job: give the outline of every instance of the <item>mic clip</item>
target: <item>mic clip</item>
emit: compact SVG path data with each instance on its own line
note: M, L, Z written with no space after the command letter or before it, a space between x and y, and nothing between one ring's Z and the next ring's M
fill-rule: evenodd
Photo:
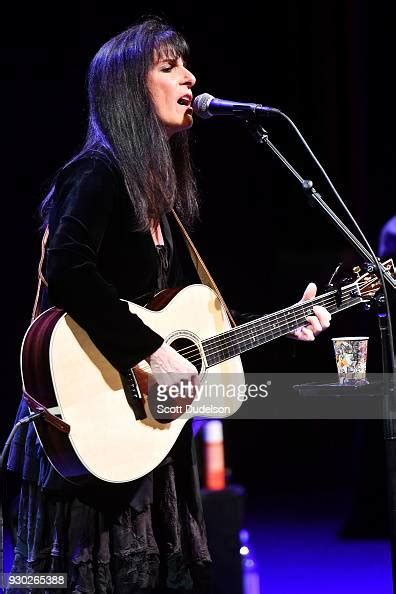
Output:
M265 144L268 140L268 132L261 124L257 123L256 115L252 112L248 114L244 113L242 118L242 113L240 118L246 126L253 137L259 144Z

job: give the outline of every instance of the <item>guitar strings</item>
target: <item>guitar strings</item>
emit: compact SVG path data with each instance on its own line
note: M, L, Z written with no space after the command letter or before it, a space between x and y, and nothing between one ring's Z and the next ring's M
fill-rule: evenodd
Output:
M283 324L279 324L276 328L262 328L260 332L256 332L254 338L255 340L270 334L272 334L272 339L270 336L269 341L276 338L286 334L290 331L290 321ZM231 346L231 349L234 345L231 344L229 348L225 342L222 346L217 345L217 348L205 351L205 355L211 356L215 352L227 351ZM295 319L296 327L307 326L310 324L307 321L305 316L299 317L301 318L296 317ZM241 346L245 343L251 344L252 337L251 335L248 337L240 337L243 339L237 341L235 346ZM338 308L335 306L329 306L328 309L331 313L337 311Z
M238 346L252 339L252 335L249 326L256 324L262 324L261 331L254 334L257 340L269 332L270 320L279 317L282 313L284 316L288 315L290 319L284 323L277 326L272 333L282 331L279 335L272 338L280 337L286 328L286 334L292 320L297 326L306 325L306 316L311 314L303 310L309 306L319 304L327 307L333 311L337 311L338 307L334 302L336 292L334 291L305 302L300 304L295 304L278 312L251 321L241 326L239 333L242 339L237 342ZM205 352L205 355L210 356L215 352L224 351L229 348L226 344L230 334L234 332L238 328L233 328L215 337L204 340L202 344L207 341L211 341L210 346L212 347ZM194 345L179 350L178 352L184 356L199 353L198 347ZM200 356L196 359L192 359L189 361L193 364L202 361ZM139 367L150 369L149 365L144 364ZM344 288L340 291L343 293L349 289ZM249 338L244 339L245 334L249 334ZM296 316L296 311L301 310ZM341 300L343 299L343 295L341 295ZM292 314L292 319L289 314ZM220 347L220 343L223 343Z
M255 334L256 338L260 338L268 332L269 320L277 317L282 313L293 313L293 322L298 326L305 325L307 313L304 311L304 307L321 302L321 305L332 307L334 312L339 309L334 303L334 298L337 292L332 292L318 297L312 300L304 302L303 304L296 304L278 312L252 321L245 324L240 327L239 333L242 340L236 344L242 344L252 338L249 326L260 323L263 325L261 329L262 331ZM207 341L211 341L210 345L212 348L207 350L204 354L209 356L216 352L227 350L226 342L228 338L238 328L233 328L219 335L219 337L213 337L202 341L202 345ZM194 345L179 350L178 352L184 356L195 353L200 350ZM290 320L283 324L278 325L275 330L279 331L289 327ZM291 310L294 310L303 309L303 316L297 315ZM189 361L193 364L199 362L201 357ZM242 338L249 332L249 339ZM343 293L350 290L345 288L341 290ZM282 332L279 336L273 337L274 338L282 336ZM344 298L342 294L341 300Z
M290 325L288 322L285 324L281 324L273 331L264 328L262 332L256 332L255 338L259 340L262 337L269 334L270 331L272 334L272 340L286 334L290 331ZM228 350L234 346L243 347L244 343L251 344L251 334L249 337L240 339L235 345L226 346L228 345L225 342L222 346L217 345L216 348L205 350L205 354L208 358L215 353L224 353ZM296 318L297 327L309 325L304 316L300 318ZM197 359L188 359L193 364L194 364L200 361L201 357ZM228 358L231 358L240 354L241 353L235 353ZM333 311L337 311L337 307L334 307ZM198 351L198 348L194 349Z
M261 328L266 334L268 326L272 324L272 320L278 318L281 314L290 318L285 320L287 325L292 322L297 324L296 328L300 326L302 322L306 321L306 316L314 313L311 311L303 311L307 306L314 305L321 305L328 308L333 307L333 313L340 309L334 302L336 295L336 291L332 291L308 301L290 306L281 311L258 318L242 325L240 328L232 328L214 337L203 340L202 345L206 342L216 347L215 349L206 351L211 354L216 350L220 343L224 343L232 333L239 334L242 339L248 332L251 339L252 334L250 328L253 325L257 325L261 324ZM189 346L177 351L184 356L190 352L194 352L198 348ZM341 289L341 303L345 297L345 293L350 291L351 285ZM343 308L348 307L353 305L352 301L363 296L360 294L351 298ZM279 324L274 330L284 328L286 324ZM369 280L360 289L362 290L373 281ZM256 337L262 336L263 332L255 333Z
M251 326L260 324L268 327L272 324L272 320L278 317L282 314L289 317L285 324L295 323L299 326L301 321L305 321L306 316L312 313L304 311L304 307L311 305L317 305L328 306L334 303L335 292L325 296L321 296L312 300L304 302L304 304L296 304L274 314L270 314L243 324L240 328L236 327L226 331L217 336L203 340L201 344L210 341L210 346L215 346L227 340L231 334L239 334L241 338L248 333L251 338ZM184 356L198 349L195 345L193 347L189 346L177 351ZM300 310L298 314L293 312L293 308ZM282 324L277 326L277 329L286 325ZM210 354L216 349L206 351ZM341 296L341 301L345 297ZM303 311L301 317L301 308ZM265 328L262 326L261 331ZM336 311L337 307L333 310Z
M183 348L177 352L187 358L186 355L191 355L191 358L188 358L189 362L194 365L201 362L202 358L200 355L199 349L196 345ZM215 348L204 350L206 357L210 357L215 353L219 353L229 350L229 346L227 346L223 338L223 346L216 345ZM285 324L282 324L277 327L276 331L280 333L272 337L272 339L279 337L288 333L290 327L289 322ZM296 319L297 327L309 325L304 316ZM255 337L259 339L269 333L268 329L261 332L256 332ZM238 341L236 345L240 346L244 343L248 343L251 339L251 333L249 337ZM151 369L147 363L138 366L141 368L149 370ZM337 312L337 307L333 305L328 308L330 312L330 307L335 309L332 310ZM236 353L227 358L232 358L239 355L241 353ZM194 355L198 355L198 357L192 356ZM206 340L212 340L211 338ZM206 341L202 341L203 344Z
M301 323L305 321L306 315L301 316L301 312L297 317L292 311L293 308L299 309L304 306L301 304L296 304L278 312L273 314L269 314L260 319L253 320L244 324L239 328L233 328L222 333L217 337L212 337L202 341L202 346L206 341L211 341L210 349L205 350L205 355L209 356L219 350L225 350L218 347L221 343L225 346L226 342L231 334L239 334L241 339L248 334L251 339L250 326L257 324L264 324L268 326L272 324L271 319L276 318L279 314L284 312L293 313L292 322L297 324L297 328ZM200 352L197 345L193 344L176 351L184 357ZM306 302L306 306L320 303L325 306L334 300L325 296L330 295L327 294ZM192 363L200 361L201 357L189 361ZM263 335L263 332L255 333L258 338ZM139 368L149 368L149 365L143 364ZM276 327L279 329L285 326L285 324ZM334 298L335 293L331 294Z

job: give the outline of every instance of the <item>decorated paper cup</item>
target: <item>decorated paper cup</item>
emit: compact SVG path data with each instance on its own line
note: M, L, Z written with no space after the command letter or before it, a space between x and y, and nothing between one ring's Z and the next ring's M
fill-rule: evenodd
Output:
M361 381L366 379L366 368L368 341L369 337L365 336L359 336L355 337L342 337L332 338L336 360L336 362L340 383L352 383L356 381Z

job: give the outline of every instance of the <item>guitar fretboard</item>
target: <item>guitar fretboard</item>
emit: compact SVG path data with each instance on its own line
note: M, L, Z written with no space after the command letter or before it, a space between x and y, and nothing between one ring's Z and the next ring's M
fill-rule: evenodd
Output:
M307 317L314 315L313 307L317 305L323 306L332 314L357 304L363 301L355 283L343 288L339 291L334 290L310 300L292 306L275 313L267 315L227 331L214 337L203 340L202 343L208 367L213 366L226 360L285 335L304 325L308 325Z

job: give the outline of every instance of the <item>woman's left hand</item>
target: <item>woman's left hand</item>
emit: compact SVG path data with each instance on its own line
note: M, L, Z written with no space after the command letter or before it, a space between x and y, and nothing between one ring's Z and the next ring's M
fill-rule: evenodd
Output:
M325 308L321 306L314 306L313 309L315 315L306 317L308 325L299 327L288 335L291 337L303 341L313 341L317 335L321 333L323 330L328 328L330 324L331 316L330 312ZM314 283L309 283L300 302L299 303L313 299L316 296L317 288Z

